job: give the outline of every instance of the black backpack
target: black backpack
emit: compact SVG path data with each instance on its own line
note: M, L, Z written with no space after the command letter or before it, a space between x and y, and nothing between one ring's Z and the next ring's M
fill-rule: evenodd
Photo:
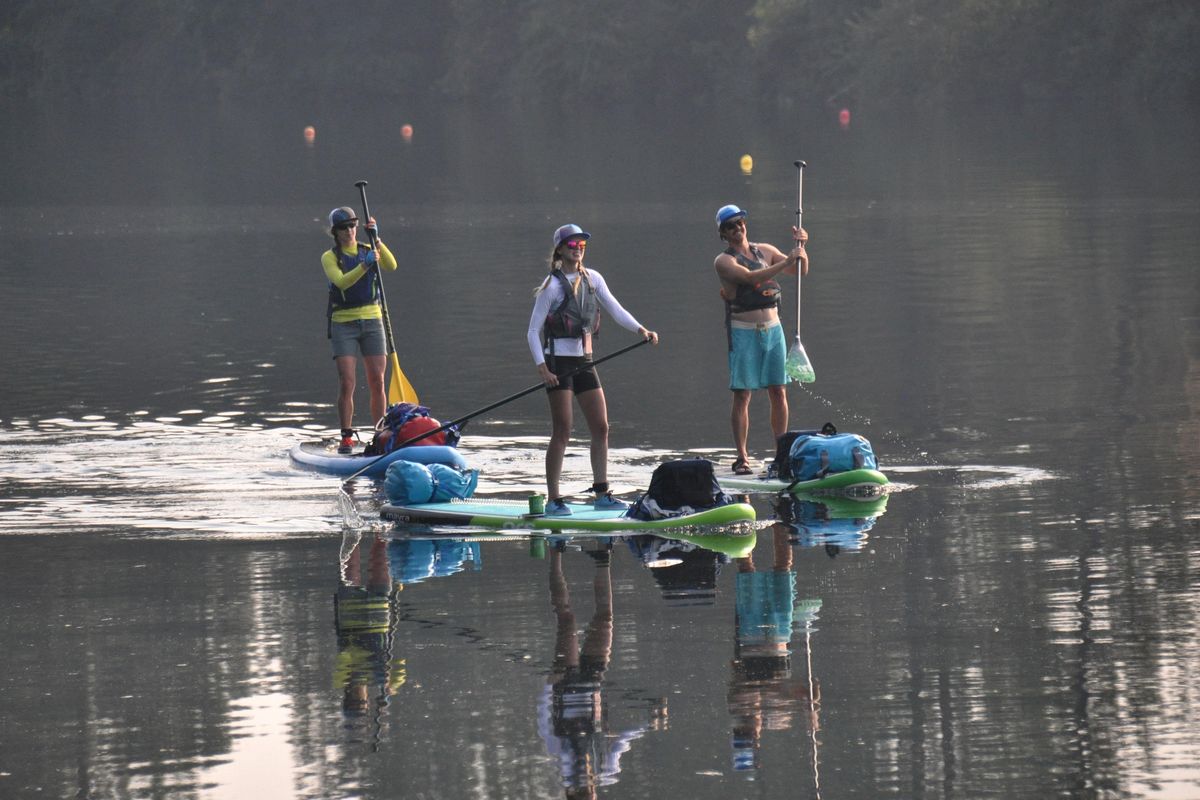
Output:
M628 512L628 516L639 519L661 519L729 504L733 500L721 488L715 476L712 462L702 457L664 462L655 469L648 490Z
M796 439L802 436L811 436L819 434L829 436L837 434L837 428L830 422L826 422L820 430L794 431L788 431L777 438L777 448L774 460L767 471L769 475L780 480L791 481L796 477L792 473L790 453L792 446Z

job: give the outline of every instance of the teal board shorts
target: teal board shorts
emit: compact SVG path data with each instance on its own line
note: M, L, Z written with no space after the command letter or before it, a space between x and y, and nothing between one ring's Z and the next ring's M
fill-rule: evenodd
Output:
M732 321L730 332L731 348L729 354L730 390L754 390L787 383L785 368L787 344L781 324L777 321L768 327Z

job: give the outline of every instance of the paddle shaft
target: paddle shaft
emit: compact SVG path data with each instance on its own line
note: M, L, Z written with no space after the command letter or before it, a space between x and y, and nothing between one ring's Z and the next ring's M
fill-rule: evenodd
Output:
M419 403L416 392L400 368L382 280L381 268L379 264L379 239L375 228L370 226L367 230L376 254L375 279L379 291L381 310L387 350L390 360L393 376L388 388L388 403L394 401ZM360 180L355 184L359 191L364 214L364 226L371 218L365 190L367 180ZM392 397L391 388L395 384L397 397Z
M396 450L463 423L473 418L546 387L545 383L540 382L505 398L449 422L445 423L434 429L424 432L393 447L391 451L380 456L346 479L343 483L347 483L368 470L381 459L386 457ZM650 341L645 338L593 361L584 364L560 376L560 380L586 370L621 355Z
M797 193L796 224L798 230L802 229L802 219L803 175L806 162L798 160L793 163L797 169ZM797 273L797 300L796 323L796 342L800 343L800 319L802 266L798 264Z
M377 233L374 227L368 227L367 231L376 254L375 279L379 290L387 348L389 354L396 353L388 309L386 301L378 258L379 252L379 241ZM371 217L366 196L365 188L368 182L364 180L359 180L355 185L359 190L364 216L363 226L368 224Z

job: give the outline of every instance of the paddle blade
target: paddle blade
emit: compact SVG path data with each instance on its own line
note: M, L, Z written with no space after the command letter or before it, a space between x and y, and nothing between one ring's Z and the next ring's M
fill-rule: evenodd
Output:
M390 357L390 375L388 384L387 401L389 405L402 402L419 405L419 400L415 390L401 369L399 364L397 355L393 352Z
M785 362L785 372L791 380L800 383L810 383L815 382L815 372L801 342L797 339L790 349Z

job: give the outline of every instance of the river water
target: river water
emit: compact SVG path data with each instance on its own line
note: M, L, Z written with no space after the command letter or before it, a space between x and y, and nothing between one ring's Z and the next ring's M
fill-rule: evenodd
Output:
M1198 710L1200 575L1200 149L1194 120L1054 116L870 119L776 117L755 128L693 110L672 123L621 114L550 120L493 110L387 117L368 130L331 121L306 145L300 120L244 128L227 121L182 137L128 119L108 130L5 131L0 259L6 286L0 431L0 797L232 798L405 797L1200 797ZM436 417L457 418L537 382L523 335L555 226L574 220L593 233L587 261L661 341L602 366L612 422L611 482L626 497L645 487L656 463L688 455L731 463L722 312L711 262L720 247L711 216L725 202L749 208L751 238L783 244L795 215L797 158L806 159L804 224L812 236L800 331L818 381L789 389L793 429L829 422L868 437L896 486L882 507L856 517L812 505L788 509L756 496L760 524L751 556L647 538L437 540L378 522L379 486L357 480L353 498L366 526L347 527L334 478L294 468L286 449L335 425L319 262L329 207L358 203L353 181L366 178L373 212L402 267L386 284L402 367ZM546 404L538 392L471 421L461 446L488 495L519 497L541 486ZM564 483L576 492L589 484L585 438L574 440ZM752 406L754 453L770 456L765 396ZM605 354L635 340L610 323L596 345ZM794 284L789 282L784 325L794 331Z

